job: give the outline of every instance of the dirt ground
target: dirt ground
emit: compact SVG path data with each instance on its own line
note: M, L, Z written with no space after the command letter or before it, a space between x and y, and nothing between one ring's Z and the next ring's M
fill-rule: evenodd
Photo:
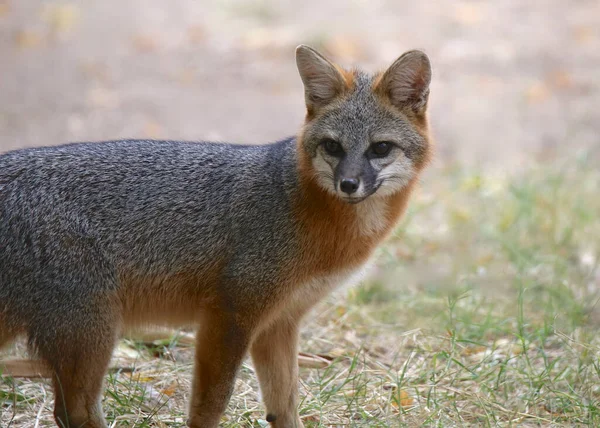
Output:
M304 112L301 83L294 66L294 47L302 42L324 50L344 66L359 65L371 70L384 67L407 49L422 48L430 55L434 69L430 110L440 159L452 159L472 164L514 168L534 155L553 153L554 148L597 145L600 126L600 2L593 0L527 0L432 2L369 0L302 1L186 0L70 1L0 0L0 151L29 146L130 137L150 138L227 140L246 143L265 142L293 134L302 121Z

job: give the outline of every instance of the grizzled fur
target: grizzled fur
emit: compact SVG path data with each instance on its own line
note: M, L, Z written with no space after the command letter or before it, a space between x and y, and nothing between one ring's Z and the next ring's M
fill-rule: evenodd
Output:
M271 424L275 427L302 427L297 411L297 341L299 320L326 292L360 268L402 214L414 183L430 155L425 114L430 72L425 54L413 52L404 55L385 73L375 76L341 70L308 47L297 48L298 67L306 89L307 121L299 136L268 145L250 146L209 143L128 140L27 149L0 155L0 347L19 334L27 334L32 349L54 369L56 423L68 426L106 427L100 404L102 381L116 340L125 329L148 324L192 325L198 328L194 381L188 425L194 427L216 427L228 401L238 367L248 350L253 358ZM342 194L339 181L349 175L361 182L356 196ZM392 146L385 156L369 155L372 145L383 140ZM324 149L326 140L334 140L342 150L334 157Z
M185 313L182 322L191 324L198 321L200 308L210 305L221 306L232 312L254 312L267 303L276 286L276 275L282 265L294 262L296 238L289 204L298 194L297 177L283 172L295 170L295 140L289 139L273 145L251 146L144 141L124 141L22 150L0 156L0 343L16 333L25 332L34 348L58 370L70 371L74 360L86 357L83 349L90 348L105 366L124 319L129 325L170 321L174 310ZM212 285L183 280L176 291L170 278L189 273L200 278L217 260L225 266L220 270L219 289L209 290ZM148 295L157 300L151 304L153 310L145 310L143 298Z
M182 272L197 271L220 260L225 261L218 298L222 299L232 311L245 310L247 304L256 305L253 295L269 294L281 265L292 263L297 252L290 202L298 197L298 179L294 173L296 168L295 139L288 139L275 144L258 146L160 141L116 141L99 144L87 143L21 150L0 156L0 285L0 312L10 330L28 330L33 345L46 345L43 336L63 331L55 312L69 314L65 322L70 325L74 316L89 320L89 297L102 299L116 292L123 278L141 277L140 296L147 291L149 282ZM75 266L87 266L85 274L94 287L81 293L81 276L72 277ZM159 281L153 285L158 292L165 283ZM242 276L245 286L239 289L236 284Z

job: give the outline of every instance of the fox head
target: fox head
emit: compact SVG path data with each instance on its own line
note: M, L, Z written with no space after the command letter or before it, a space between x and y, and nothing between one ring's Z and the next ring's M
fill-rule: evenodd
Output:
M305 99L307 110L306 121L299 138L301 154L319 186L328 192L349 203L358 203L370 197L389 196L401 190L413 180L429 158L430 147L428 136L426 112L431 78L431 69L428 57L421 51L409 51L402 55L384 72L374 75L370 75L357 70L347 71L332 63L310 47L301 45L296 50L296 62L305 90Z

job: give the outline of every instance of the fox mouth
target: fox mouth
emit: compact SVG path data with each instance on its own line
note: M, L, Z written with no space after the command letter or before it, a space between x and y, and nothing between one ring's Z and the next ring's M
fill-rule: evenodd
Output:
M368 194L360 196L340 196L340 197L343 201L353 205L362 202L371 196L375 194L383 182L383 180L380 182L376 183L376 185Z
M365 195L367 196L357 197L342 197L341 199L346 202L350 204L357 204L363 201L369 197L371 195Z

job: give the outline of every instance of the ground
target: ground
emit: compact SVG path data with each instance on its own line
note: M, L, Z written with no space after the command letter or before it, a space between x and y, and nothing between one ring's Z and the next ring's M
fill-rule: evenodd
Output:
M600 113L600 4L595 1L412 2L396 1L225 1L211 2L142 0L92 2L0 1L0 152L20 147L128 137L228 140L244 143L271 141L294 133L304 116L301 82L294 67L293 48L302 42L323 50L344 66L360 65L369 70L383 68L406 49L421 48L431 56L434 73L431 97L431 121L438 153L396 234L377 254L374 267L359 286L340 290L312 312L303 334L302 351L326 357L328 368L301 368L301 414L307 426L442 426L473 425L566 426L599 424L600 368L598 340L600 284L600 172ZM104 405L109 421L117 426L183 426L189 392L192 349L176 339L151 345L124 341L116 354L115 366L138 369L133 373L113 373L108 377ZM50 424L52 395L46 382L2 378L0 385L0 426L22 427ZM265 426L251 364L245 363L223 426ZM20 343L4 355L23 355Z

